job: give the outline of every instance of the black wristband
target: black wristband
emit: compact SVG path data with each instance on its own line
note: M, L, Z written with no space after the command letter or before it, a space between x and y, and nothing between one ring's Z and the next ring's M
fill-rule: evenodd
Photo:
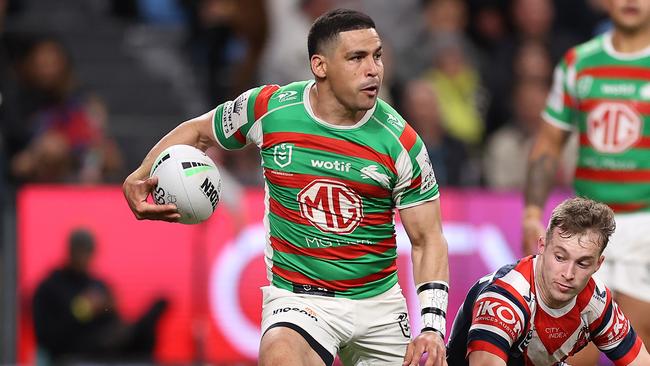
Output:
M444 318L446 318L446 312L436 307L426 307L422 309L421 310L421 315L427 314L428 313L432 313L432 314L441 316Z
M426 290L433 289L433 290L437 289L442 290L446 292L449 290L448 286L442 283L432 282L428 282L421 285L421 286L417 288L417 292L418 294L423 291Z

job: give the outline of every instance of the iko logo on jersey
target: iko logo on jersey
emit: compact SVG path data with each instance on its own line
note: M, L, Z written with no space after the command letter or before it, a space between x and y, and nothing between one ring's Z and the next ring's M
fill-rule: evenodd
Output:
M486 298L476 304L475 311L475 319L480 323L495 326L502 330L507 331L510 336L514 339L522 330L522 325L511 306L497 299L491 298Z
M301 215L305 218L313 225L320 230L327 233L348 234L355 230L363 218L363 206L361 197L353 190L342 183L337 181L325 179L316 179L310 183L298 193L297 200L299 204Z
M620 309L617 304L613 304L614 308L612 315L613 318L610 326L606 334L607 339L606 341L608 346L613 345L622 340L628 334L630 326L628 321Z
M276 95L276 99L277 98L279 103L283 103L289 101L297 99L297 91L289 90L287 91L281 92Z
M274 161L278 166L283 168L287 166L291 163L292 157L293 145L284 143L274 146L274 150L273 154L274 158Z
M631 147L638 141L641 136L643 127L643 121L639 113L631 106L625 103L611 102L598 104L588 115L587 120L587 136L591 144L597 151L605 153L622 153Z

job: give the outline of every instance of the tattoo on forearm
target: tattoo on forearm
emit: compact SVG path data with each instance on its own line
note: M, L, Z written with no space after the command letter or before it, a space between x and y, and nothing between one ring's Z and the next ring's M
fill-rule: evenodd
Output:
M558 159L547 154L542 154L529 162L524 193L526 205L536 205L543 208L554 183L554 177L556 173L558 164Z

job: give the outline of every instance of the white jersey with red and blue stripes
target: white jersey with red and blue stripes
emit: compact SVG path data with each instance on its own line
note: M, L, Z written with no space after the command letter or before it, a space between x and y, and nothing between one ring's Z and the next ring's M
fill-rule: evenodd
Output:
M469 354L475 351L485 351L500 357L509 365L532 365L539 366L562 365L562 361L592 342L618 366L627 365L637 357L642 344L629 322L613 299L610 291L598 280L592 277L583 291L567 305L559 309L550 308L537 298L534 277L536 258L530 255L513 265L504 266L496 272L483 278L472 287L455 320L448 348L448 361L450 365L466 365Z

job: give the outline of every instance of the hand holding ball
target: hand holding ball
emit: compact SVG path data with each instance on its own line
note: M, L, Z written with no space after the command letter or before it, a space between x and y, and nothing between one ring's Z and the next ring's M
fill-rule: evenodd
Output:
M150 175L158 177L158 183L152 193L154 201L158 204L172 204L176 205L181 216L179 222L185 224L196 224L206 220L212 215L220 199L221 191L221 176L213 161L202 151L192 146L186 145L173 145L163 151L154 162Z

